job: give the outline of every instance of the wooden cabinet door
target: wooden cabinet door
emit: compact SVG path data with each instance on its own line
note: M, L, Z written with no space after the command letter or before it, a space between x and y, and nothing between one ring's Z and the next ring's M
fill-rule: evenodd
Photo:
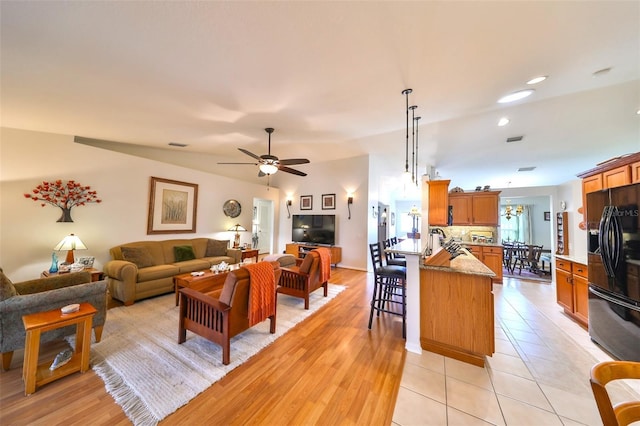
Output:
M498 194L494 193L488 194L474 194L472 198L472 221L474 225L498 226L499 218L498 210L499 200Z
M297 244L286 244L286 248L285 250L286 254L290 254L297 258L299 257L299 245Z
M493 278L493 282L501 283L503 278L503 252L502 248L498 247L482 247L482 255L483 263L491 269L497 276Z
M602 174L597 174L583 179L582 182L583 194L599 191L603 189L603 185Z
M602 173L603 188L612 188L627 185L631 183L631 170L630 166L626 165L609 170Z
M573 313L574 309L573 287L572 280L572 274L568 272L561 269L556 268L556 279L557 299L557 303L567 310Z
M472 223L471 196L465 195L454 196L454 194L449 194L449 203L452 207L453 213L453 225L469 225Z
M427 181L428 189L428 196L429 204L428 208L429 214L428 220L430 225L441 226L448 226L448 213L449 199L448 188L450 180L435 180L433 181Z
M573 279L574 301L574 313L577 318L584 322L585 326L588 322L588 279L574 274Z
M632 164L631 165L631 183L640 183L640 162L636 162Z
M469 244L468 249L478 260L482 261L482 250L480 246L476 245L470 245Z

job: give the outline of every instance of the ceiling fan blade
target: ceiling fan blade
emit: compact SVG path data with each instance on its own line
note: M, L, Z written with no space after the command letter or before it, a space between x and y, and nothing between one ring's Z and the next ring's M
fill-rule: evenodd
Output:
M238 148L239 150L247 155L248 155L257 160L260 160L260 157L258 155L254 154L247 150L242 148Z
M298 159L287 159L279 160L280 164L283 165L291 165L306 164L311 162L307 159L304 159L300 158Z
M284 166L281 165L277 168L281 171L297 175L302 176L307 176L307 174L298 170L294 169Z
M236 165L258 165L258 163L242 162L219 162L216 164L222 164L231 165L235 164Z

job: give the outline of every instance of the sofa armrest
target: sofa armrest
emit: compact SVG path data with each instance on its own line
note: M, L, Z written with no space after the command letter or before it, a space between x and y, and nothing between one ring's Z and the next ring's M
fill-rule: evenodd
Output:
M91 273L84 271L75 273L61 274L56 276L44 278L39 278L16 283L13 284L18 294L23 295L39 293L52 290L73 286L80 284L91 282Z
M235 260L234 263L240 263L242 260L242 253L241 249L228 248L227 251L227 256L232 258Z
M138 271L138 267L133 263L128 261L122 260L111 260L106 263L103 268L105 275L116 280L126 282L130 281L134 283L136 282Z

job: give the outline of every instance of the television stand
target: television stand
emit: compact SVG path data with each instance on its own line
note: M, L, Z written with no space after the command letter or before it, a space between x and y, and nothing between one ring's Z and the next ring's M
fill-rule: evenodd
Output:
M286 246L286 253L292 255L297 258L304 258L307 252L320 247L325 247L330 250L331 260L332 264L337 267L337 264L341 262L342 258L342 248L337 246L325 246L312 244L298 243L287 243Z

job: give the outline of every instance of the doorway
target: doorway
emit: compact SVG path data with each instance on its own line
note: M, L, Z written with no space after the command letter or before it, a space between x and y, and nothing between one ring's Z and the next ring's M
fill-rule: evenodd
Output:
M254 198L252 229L252 247L258 250L260 254L271 253L273 245L274 210L274 205L272 200Z

